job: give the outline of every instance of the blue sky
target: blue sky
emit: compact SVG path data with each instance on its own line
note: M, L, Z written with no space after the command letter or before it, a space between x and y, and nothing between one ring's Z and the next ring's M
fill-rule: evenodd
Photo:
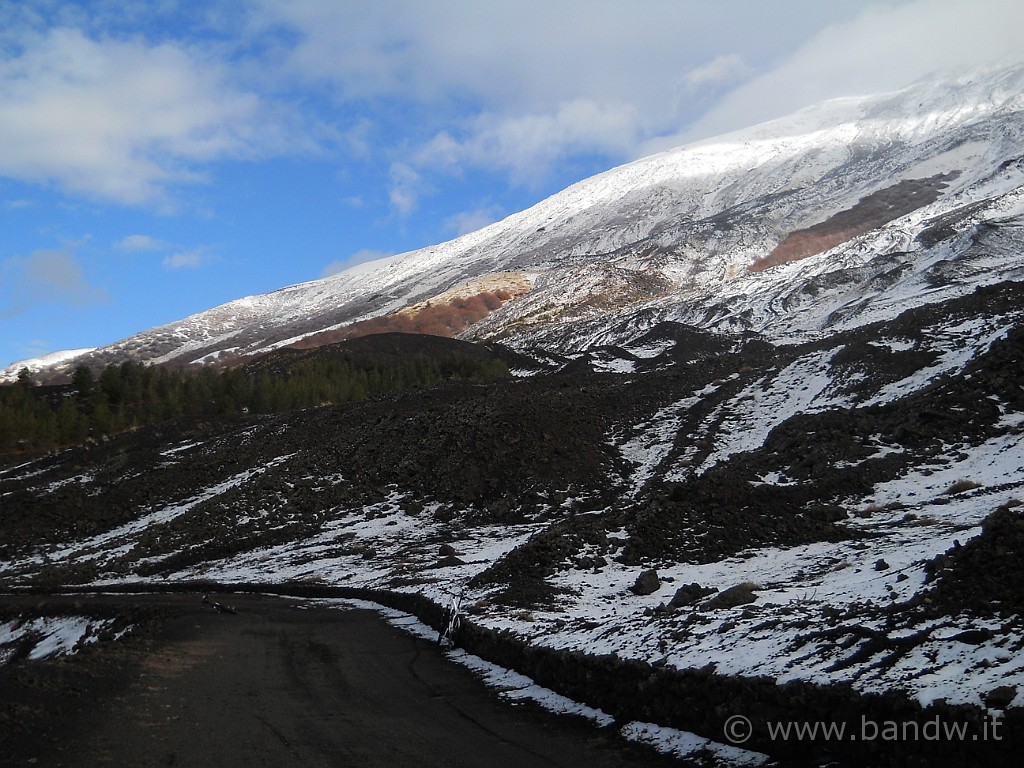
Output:
M976 65L1017 52L1024 15L1017 0L745 0L545 1L279 0L98 0L91 2L0 0L0 366L51 351L101 345L234 299L318 278L360 261L441 242L516 212L584 177L653 152L768 119L827 98L895 89L936 70Z

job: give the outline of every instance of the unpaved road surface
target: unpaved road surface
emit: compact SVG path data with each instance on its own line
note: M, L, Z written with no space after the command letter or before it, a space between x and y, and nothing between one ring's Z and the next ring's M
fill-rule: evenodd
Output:
M583 722L503 702L470 672L446 660L435 644L391 627L370 611L332 609L255 595L218 597L238 610L234 615L219 613L201 603L198 594L62 598L86 611L98 602L146 613L146 622L127 640L102 643L74 657L0 667L0 688L7 703L0 741L6 752L0 764L46 766L346 766L567 766L662 766L679 764L630 745Z

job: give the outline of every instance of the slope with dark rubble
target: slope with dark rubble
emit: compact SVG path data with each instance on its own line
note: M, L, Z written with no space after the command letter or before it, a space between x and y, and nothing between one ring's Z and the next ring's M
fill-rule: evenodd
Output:
M617 347L595 348L558 372L487 384L452 384L341 406L259 418L190 436L145 429L92 448L73 450L0 469L1 580L8 586L206 581L358 587L443 599L449 589L466 586L474 625L552 652L616 657L679 672L704 669L703 695L732 690L730 680L794 682L805 705L840 695L844 712L869 712L877 695L916 718L1019 718L1024 675L1020 644L1024 623L1012 586L1023 577L1012 534L1021 525L1024 476L1024 286L1005 283L902 313L897 319L797 345L775 345L756 335L722 336L666 322ZM689 717L666 699L663 724L718 738L714 716ZM760 742L750 745L769 754L783 746ZM784 688L772 711L785 712ZM402 340L409 350L423 337Z
M527 288L461 332L507 364L516 378L484 383L452 382L358 402L230 422L148 428L55 455L7 460L0 468L0 583L9 588L203 583L265 588L370 590L391 604L437 612L451 590L466 588L476 650L519 666L595 706L614 706L626 729L647 718L702 737L679 737L689 750L711 749L729 715L750 716L758 734L747 747L789 760L797 747L766 739L765 722L822 710L978 725L995 716L1024 728L1024 622L1018 594L1024 481L1024 325L1022 71L1017 68L879 98L846 101L613 170L474 235L332 279L227 306L92 358L135 352L153 359L243 358L257 336L277 343L391 311L407 312L500 289L503 280ZM802 760L912 764L909 745L803 744ZM420 336L373 336L346 342L371 355L437 355L458 342ZM337 351L331 347L273 350L247 365L275 375ZM969 757L1003 765L1024 732ZM965 764L965 748L943 743L929 752L933 764ZM312 324L267 326L304 310ZM185 346L163 343L180 331Z

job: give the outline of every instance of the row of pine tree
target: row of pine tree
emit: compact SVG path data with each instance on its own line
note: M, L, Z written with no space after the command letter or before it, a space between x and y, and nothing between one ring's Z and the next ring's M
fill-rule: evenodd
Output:
M281 373L243 369L181 371L129 362L108 366L97 375L85 365L75 369L70 386L36 387L25 372L14 385L0 386L0 454L47 449L79 444L136 428L183 419L228 419L243 413L268 414L330 404L340 404L413 387L426 387L451 379L485 381L508 377L508 369L500 360L456 354L438 358L419 355L400 360L360 356L358 360L347 357L303 361Z

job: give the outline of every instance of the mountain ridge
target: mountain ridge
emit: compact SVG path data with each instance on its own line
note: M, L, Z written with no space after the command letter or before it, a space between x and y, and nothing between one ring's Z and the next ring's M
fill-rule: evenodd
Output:
M525 274L534 289L468 328L452 332L465 338L498 339L511 346L552 345L561 352L577 353L594 339L572 329L649 308L658 317L721 330L748 328L766 332L773 317L763 306L778 299L784 283L811 282L826 274L864 268L873 274L856 285L863 291L878 275L867 255L905 253L904 260L921 266L950 249L970 250L951 242L984 221L1018 223L1023 212L1024 142L1019 119L1024 107L1024 66L1015 65L948 82L925 82L894 94L835 100L773 121L636 160L577 183L526 210L457 239L356 267L330 277L236 300L60 363L100 365L129 358L156 363L186 364L257 355L306 337L391 313L496 273ZM901 199L896 217L853 231L821 252L805 254L795 268L753 282L748 274L793 234L821 227L874 195L884 209L886 189ZM722 292L733 302L751 295L750 322L716 316L716 300ZM941 177L943 186L913 205L899 186ZM991 259L986 270L1020 274L1010 259ZM22 363L4 369L8 379L22 365L42 371L55 367ZM809 318L805 326L827 325L827 317ZM954 277L945 295L958 293ZM917 299L933 295L918 288Z

